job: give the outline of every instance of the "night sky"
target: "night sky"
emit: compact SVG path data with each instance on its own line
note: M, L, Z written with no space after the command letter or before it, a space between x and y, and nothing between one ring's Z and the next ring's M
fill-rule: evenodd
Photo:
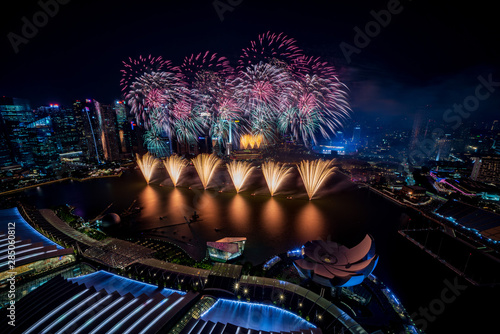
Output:
M445 110L474 92L479 75L500 82L497 11L493 2L479 1L461 3L457 2L447 5L430 1L378 1L284 1L218 0L215 4L233 4L232 8L222 13L223 22L214 6L214 1L104 1L62 0L57 13L38 28L38 32L19 45L16 54L9 38L9 32L22 36L23 16L33 23L33 15L42 10L38 1L27 0L5 3L0 15L1 38L0 95L31 99L32 106L53 103L68 105L75 99L94 98L103 103L109 103L121 97L119 83L122 60L150 54L172 60L176 64L180 64L185 56L203 51L210 50L226 56L235 65L241 50L260 34L269 31L282 32L295 39L307 55L321 56L336 66L342 80L350 89L350 96L355 118L364 115L386 118L411 117L418 109L427 108L432 116L439 119ZM374 20L371 11L387 10L388 6L397 8L386 27L381 27L368 44L352 55L349 63L340 47L342 42L355 46L355 26L364 31L367 23ZM494 120L500 109L500 88L483 101L470 119Z

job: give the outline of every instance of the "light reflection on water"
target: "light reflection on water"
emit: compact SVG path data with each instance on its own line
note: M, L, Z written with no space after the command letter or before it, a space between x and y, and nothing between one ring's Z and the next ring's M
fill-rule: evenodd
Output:
M135 205L143 208L140 214L130 219L131 223L123 227L134 234L142 233L199 245L225 237L247 237L245 260L260 262L270 256L296 247L312 239L331 237L340 242L359 237L363 231L365 218L357 207L364 201L354 186L340 194L328 192L340 182L346 182L345 178L335 177L325 186L326 194L321 198L309 201L296 196L288 201L285 195L274 197L267 195L250 195L263 186L258 174L254 175L251 183L247 186L248 190L237 194L233 190L221 193L216 190L203 190L196 187L196 175L193 176L193 188L168 186L169 182L163 182L165 186L160 186L158 174L152 184L146 185L138 172L131 172L119 178L114 178L52 185L43 189L44 196L37 196L37 191L32 192L38 207L49 207L54 205L67 203L76 207L78 212L88 219L92 219L113 202L110 212L121 213L130 206L133 200L137 200ZM184 217L190 218L195 210L200 216L200 221L187 225ZM224 170L215 176L222 182L230 182ZM288 188L292 188L295 181L292 177ZM185 177L184 182L189 184L190 178Z

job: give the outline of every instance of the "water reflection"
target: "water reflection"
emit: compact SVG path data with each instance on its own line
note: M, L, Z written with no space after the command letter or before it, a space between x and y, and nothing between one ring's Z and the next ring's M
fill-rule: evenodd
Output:
M233 199L229 205L228 210L230 221L239 229L247 230L250 226L251 214L251 210L247 202L243 196L239 194L236 194Z
M284 210L275 198L270 198L265 204L263 209L261 213L261 218L262 224L267 233L271 236L277 236L284 232L283 229L285 226L285 219Z
M326 236L322 235L327 222L324 216L315 204L308 202L300 211L296 217L295 222L297 231L297 235L301 238L303 242L310 240L322 239L324 240Z
M157 190L151 185L146 185L138 197L139 201L143 207L141 214L141 218L150 218L154 216L157 217L159 212L161 212L162 201L161 201Z

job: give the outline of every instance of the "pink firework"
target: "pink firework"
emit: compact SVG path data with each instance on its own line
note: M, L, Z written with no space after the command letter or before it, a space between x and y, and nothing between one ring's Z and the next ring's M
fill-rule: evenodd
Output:
M238 61L238 69L243 71L248 65L257 64L261 62L270 63L276 66L290 67L294 63L296 59L302 56L302 50L296 45L296 41L292 38L290 38L283 33L276 34L268 31L267 33L259 35L257 41L251 41L251 46L242 50L243 52Z
M125 98L131 109L131 113L135 115L138 121L144 122L145 126L149 128L149 111L153 109L171 110L176 103L186 95L187 90L184 83L177 73L167 72L154 72L150 74L146 73L137 78L130 86L130 89Z
M213 53L209 51L203 53L193 54L189 57L185 57L182 64L177 68L185 77L187 82L189 82L196 86L205 83L210 84L211 81L227 77L233 74L234 70L231 66L229 62L225 57L217 55L217 53Z
M269 110L270 115L278 112L282 110L284 101L289 93L292 82L289 74L285 69L265 63L261 63L247 67L246 70L240 72L238 78L235 79L235 95L243 110L248 113L257 108L265 108Z
M120 81L121 90L125 92L130 88L131 83L141 76L144 73L158 72L162 70L171 66L171 61L162 59L162 56L154 57L150 55L146 57L141 56L137 59L133 59L129 57L128 61L122 61L123 67L120 71L122 73L122 77Z
M339 123L349 117L350 111L348 100L347 87L341 83L334 67L328 63L323 61L318 57L308 57L304 56L299 58L296 63L297 72L299 74L293 87L291 97L298 104L302 104L306 101L310 104L314 104L313 108L321 109L325 113L332 117ZM301 109L299 105L294 105Z

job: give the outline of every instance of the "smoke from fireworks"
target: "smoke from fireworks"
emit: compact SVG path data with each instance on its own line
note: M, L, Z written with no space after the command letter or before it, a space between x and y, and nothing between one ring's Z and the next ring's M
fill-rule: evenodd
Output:
M334 169L331 165L331 161L326 161L319 159L312 161L302 161L297 166L305 187L310 201L317 191L328 177L333 174Z
M227 168L237 193L239 193L246 180L251 173L254 168L249 162L240 161L236 161L232 160L231 163L227 164Z
M219 158L215 154L210 154L202 153L192 159L193 164L203 185L204 189L207 189L208 185L213 174L215 170L221 162Z
M153 172L154 172L155 168L159 162L153 155L148 152L149 153L147 153L141 157L137 154L136 153L137 163L147 183L149 184Z
M163 163L173 183L174 187L176 187L177 183L182 172L184 168L188 165L188 161L185 159L176 155L171 155L164 160Z
M285 167L284 165L277 162L264 162L262 165L262 171L270 192L271 196L274 196L283 181L286 176L290 173L291 169L290 167Z

